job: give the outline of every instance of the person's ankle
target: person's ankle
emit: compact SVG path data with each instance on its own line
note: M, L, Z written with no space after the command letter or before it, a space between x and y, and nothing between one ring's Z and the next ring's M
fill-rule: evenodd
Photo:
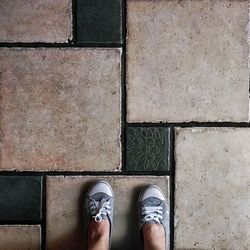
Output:
M88 245L91 246L91 245L96 243L97 242L101 242L106 245L110 244L109 243L109 226L110 228L109 222L108 220L104 220L100 223L98 223L94 221L92 221L89 223L88 234Z
M162 225L158 224L145 224L142 229L143 231L143 238L145 249L165 249L165 235L164 228Z

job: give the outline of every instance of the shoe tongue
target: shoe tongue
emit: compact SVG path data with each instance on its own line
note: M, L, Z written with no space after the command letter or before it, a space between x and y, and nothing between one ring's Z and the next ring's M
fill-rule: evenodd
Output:
M107 200L111 199L109 198L111 197L104 193L98 193L94 194L91 196L95 201L100 202L102 201L100 200L104 200L103 199L107 201Z
M162 202L163 201L158 198L154 197L150 197L146 198L143 202L143 203L145 207L149 206L151 207L155 206L159 206Z

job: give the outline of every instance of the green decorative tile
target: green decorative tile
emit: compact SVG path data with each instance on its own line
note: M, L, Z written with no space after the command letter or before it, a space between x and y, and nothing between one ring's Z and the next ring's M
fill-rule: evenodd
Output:
M122 0L77 0L77 42L94 43L118 43L122 41Z
M165 171L169 170L170 162L170 129L168 128L156 127L158 128L146 127L129 127L126 131L126 170L131 171Z

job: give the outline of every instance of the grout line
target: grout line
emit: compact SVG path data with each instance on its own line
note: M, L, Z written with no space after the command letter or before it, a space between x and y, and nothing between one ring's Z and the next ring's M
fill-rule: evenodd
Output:
M175 190L175 140L174 127L171 127L170 140L170 162L171 162L170 167L170 249L173 250L174 248L174 218L175 210L174 212L175 206L174 204L175 200L175 196L174 198Z
M17 171L19 172L13 171L2 171L1 173L0 171L0 176L44 176L45 179L45 176L105 176L134 176L139 176L143 175L150 176L168 176L170 175L170 171L154 171L156 172L150 171L137 171L139 172L133 171L126 171L114 172L116 171L110 172L98 172L78 171L40 171L42 172L36 171L31 171L33 172L27 171Z
M73 43L48 43L41 42L29 43L20 43L22 42L14 43L1 43L0 41L0 49L1 47L4 48L120 48L124 45L122 43L74 43L75 42L76 42L74 36L77 34L73 34ZM75 31L72 33L76 33Z
M151 123L147 122L133 123L127 123L126 126L129 127L171 127L171 126L184 128L193 127L216 127L220 128L219 127L239 128L250 127L250 123L248 122L205 122L201 122L191 121L189 122L167 122Z
M72 44L76 44L77 42L77 2L76 0L72 0L72 6L71 4L72 8Z
M42 214L41 231L41 250L46 250L46 175L43 176L42 187Z
M121 156L122 158L121 163L122 161L121 171L123 172L125 171L126 161L126 62L127 64L126 57L126 32L127 34L126 26L127 10L126 8L127 4L126 0L122 0L122 38L123 44L122 48L121 69Z

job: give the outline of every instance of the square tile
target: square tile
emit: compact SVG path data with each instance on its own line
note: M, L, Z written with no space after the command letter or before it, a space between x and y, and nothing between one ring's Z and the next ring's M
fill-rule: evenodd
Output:
M40 246L41 238L40 240L41 231L40 226L36 225L16 225L2 226L1 224L0 229L0 249L5 250L41 250Z
M250 132L249 128L191 128L189 129L178 129L176 132L176 152L175 156L176 160L176 179L175 202L175 250L188 249L250 249L250 187Z
M20 221L30 220L35 221L39 221L41 218L41 203L42 195L41 197L42 187L42 177L38 176L0 176L0 220L3 221L15 220Z
M72 38L72 19L71 0L45 0L27 1L5 0L1 0L0 5L0 42L52 42L50 43L59 42L66 42Z
M0 150L1 154L0 170L29 170L102 171L112 171L120 168L120 58L120 49L52 48L46 48L26 49L0 49L0 69L1 81L0 90L1 122L0 126L1 132Z
M77 42L92 43L118 43L122 41L122 0L94 0L96 1L88 0L77 0Z
M170 128L152 127L128 127L126 130L126 170L131 171L165 171L169 170L170 166Z
M208 121L220 121L243 122L248 121L249 99L249 70L248 65L249 51L248 38L249 0L235 1L224 0L176 1L155 0L151 1L128 0L128 7L127 68L127 121L132 122L156 122L165 121L169 122Z
M83 201L86 191L93 182L100 179L108 181L111 185L113 189L115 198L114 203L114 220L112 238L112 244L111 249L127 250L130 249L140 249L140 236L137 221L136 201L141 188L149 184L157 184L163 191L166 197L168 197L168 177L164 176L160 177L146 176L135 176L131 177L127 176L77 176L79 177L71 176L56 176L47 178L47 246L46 250L56 250L69 249L80 250L84 249L84 233L83 228L84 224L83 215Z

